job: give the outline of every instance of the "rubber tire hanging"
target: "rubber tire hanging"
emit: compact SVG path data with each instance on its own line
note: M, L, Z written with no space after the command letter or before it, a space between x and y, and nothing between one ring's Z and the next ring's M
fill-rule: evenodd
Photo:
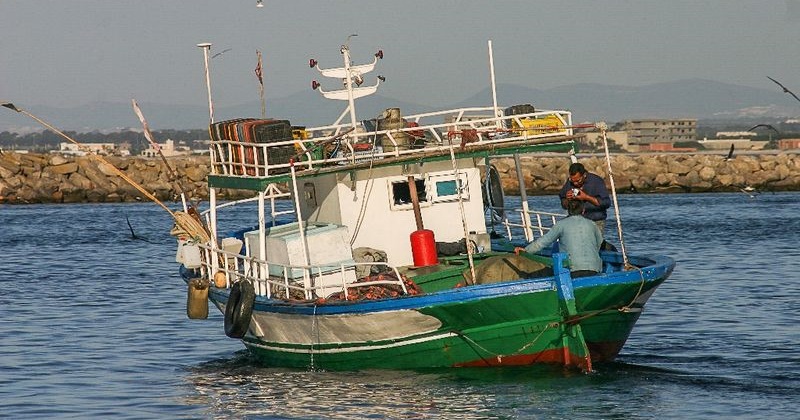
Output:
M253 285L247 281L240 281L232 284L228 300L225 307L224 324L225 334L231 338L242 338L247 333L252 316L253 305L255 300L255 293Z
M490 208L491 216L493 222L501 222L504 216L504 194L499 172L494 165L489 165L482 190L485 208L486 207Z

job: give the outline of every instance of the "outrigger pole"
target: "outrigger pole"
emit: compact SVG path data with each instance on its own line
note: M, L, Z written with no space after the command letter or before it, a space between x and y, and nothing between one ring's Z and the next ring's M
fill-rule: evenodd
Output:
M176 172L167 161L163 153L159 144L154 140L151 132L143 114L140 109L135 99L132 99L132 103L133 109L142 124L145 137L153 148L157 151L168 171L170 179L174 181L180 195L184 211L188 211L188 207L184 190L180 184Z
M99 155L94 153L85 146L43 120L23 109L15 106L12 102L1 102L0 106L4 107L25 115L29 117L48 129L81 148L88 151L89 156L107 165L120 177L152 201L160 206L169 213L179 227L193 236L197 235L207 242L208 239L204 227L194 220L191 216L181 212L174 212L170 209L142 186L133 180L126 174L115 166Z

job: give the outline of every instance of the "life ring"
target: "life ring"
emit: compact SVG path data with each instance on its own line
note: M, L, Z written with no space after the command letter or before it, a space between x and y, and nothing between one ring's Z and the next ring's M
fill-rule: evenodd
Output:
M228 337L235 338L243 338L247 331L252 317L253 306L255 299L255 293L253 285L247 281L240 281L233 284L225 307L224 322L225 333Z
M484 206L490 208L493 220L496 221L501 221L504 215L504 195L500 178L499 172L494 165L489 165L487 171L482 191L484 200Z

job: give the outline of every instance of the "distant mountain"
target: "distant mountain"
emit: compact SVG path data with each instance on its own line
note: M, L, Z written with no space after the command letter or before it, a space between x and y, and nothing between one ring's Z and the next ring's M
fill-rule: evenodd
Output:
M544 90L534 89L521 86L504 85L498 87L498 97L506 104L531 103L536 107L555 109L567 109L572 111L575 121L605 121L609 123L638 118L686 118L709 119L734 119L744 117L765 116L780 117L800 115L800 103L777 89L760 89L700 79L689 79L636 87L615 86L596 84L579 84ZM478 103L480 98L490 97L488 89L456 106Z
M538 89L508 84L498 85L498 99L503 106L530 103L539 108L572 110L575 122L605 120L610 123L635 118L670 118L733 119L747 117L797 117L800 113L800 103L778 89L760 89L700 79L689 79L671 82L632 87L592 84L579 84L548 89ZM31 107L29 111L62 130L83 132L112 130L131 127L139 129L140 125L128 103L98 103L73 108ZM273 118L287 119L298 125L322 125L331 123L345 110L345 103L323 100L317 92L305 91L287 97L267 99L267 114ZM139 102L152 129L204 129L207 123L208 113L207 105L181 106ZM358 99L357 108L360 118L376 116L387 107L399 107L404 115L433 110L429 107L413 103L406 103L378 95ZM23 132L40 128L34 121L5 109L0 109L0 131ZM244 105L215 108L215 119L220 120L239 117L259 117L261 104L255 101ZM450 107L485 106L491 103L491 95L488 88L463 101Z

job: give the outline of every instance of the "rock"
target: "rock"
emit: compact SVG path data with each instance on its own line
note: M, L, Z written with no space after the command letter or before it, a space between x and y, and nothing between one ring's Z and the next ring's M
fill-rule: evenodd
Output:
M184 173L186 177L193 182L197 182L204 181L208 173L207 169L205 167L195 166L190 166L185 168Z
M714 169L708 166L704 166L699 172L698 175L701 180L705 181L709 181L713 180L716 176L716 173Z
M67 175L78 171L78 164L74 162L66 162L61 164L51 166L45 169L49 172L56 174L63 175Z
M49 165L52 166L57 166L62 165L69 162L64 156L60 155L55 155L50 158Z

